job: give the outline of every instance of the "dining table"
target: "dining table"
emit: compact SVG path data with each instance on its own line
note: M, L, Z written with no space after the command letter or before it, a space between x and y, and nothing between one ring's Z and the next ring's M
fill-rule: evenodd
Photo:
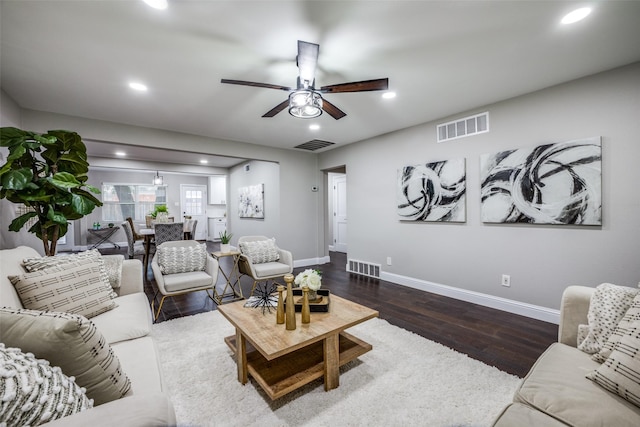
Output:
M150 253L150 249L152 241L155 235L155 231L154 228L140 228L138 233L144 237L144 243L145 253L143 259L145 278L147 275Z

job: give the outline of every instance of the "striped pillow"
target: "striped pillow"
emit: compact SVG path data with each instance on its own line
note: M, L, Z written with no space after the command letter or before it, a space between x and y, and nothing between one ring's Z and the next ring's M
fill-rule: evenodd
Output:
M114 288L118 286L112 286L111 279L105 263L105 260L97 249L94 249L74 254L51 256L45 257L27 258L23 260L23 267L29 272L39 271L47 268L65 265L71 263L78 264L85 263L89 263L94 261L100 263L100 277L104 284L108 284ZM111 298L116 298L117 294L113 291L110 295Z
M86 388L86 394L98 405L123 397L131 387L130 380L122 370L119 360L102 334L91 321L82 316L65 313L45 312L22 309L0 308L0 341L9 347L16 347L25 352L33 353L36 357L48 360L52 365L57 366L67 375L75 377L77 385Z
M118 306L111 297L113 290L109 284L105 284L101 277L101 264L96 261L83 260L76 263L72 262L16 276L8 276L9 279L14 286L24 307L30 309L45 311L45 310L78 314L90 318L113 309Z
M31 353L23 353L19 348L5 348L5 344L0 343L0 385L0 390L5 391L0 396L2 403L0 407L0 425L35 426L83 411L93 407L93 402L86 397L85 390L77 385L73 380L62 373L59 367L52 367L48 361L43 359L38 359Z
M633 322L631 326L627 327L623 336L621 336L607 360L597 369L593 372L587 374L587 378L593 381L602 387L611 392L618 395L636 406L640 407L640 322Z
M609 357L620 339L628 333L628 328L640 320L640 295L637 295L634 299L631 306L611 334L608 339L599 352L593 355L592 360L602 363Z

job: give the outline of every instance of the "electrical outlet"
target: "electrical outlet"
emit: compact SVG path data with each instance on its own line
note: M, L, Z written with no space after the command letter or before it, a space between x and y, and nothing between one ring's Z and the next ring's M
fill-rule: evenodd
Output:
M387 257L387 258L386 262L388 266L391 266L392 264L392 259L391 257Z
M509 287L510 287L510 275L504 274L502 276L502 280L501 282L502 286Z

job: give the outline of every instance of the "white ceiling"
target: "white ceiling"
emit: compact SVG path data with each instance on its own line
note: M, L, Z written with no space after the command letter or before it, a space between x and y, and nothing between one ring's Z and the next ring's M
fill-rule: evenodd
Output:
M114 1L1 1L1 87L23 108L52 112L289 149L313 139L328 140L340 146L440 118L640 60L640 1L236 1L169 0L169 8L161 12L150 8L140 0ZM338 122L326 114L314 120L293 119L285 110L272 119L260 116L287 98L286 91L220 84L221 77L295 87L297 39L321 44L316 86L387 77L397 98L384 101L378 92L328 94L324 97L348 114ZM593 13L583 21L566 27L558 22L566 12L583 5L593 6ZM150 90L136 94L127 87L130 80L145 82ZM320 124L320 131L308 130L309 123Z

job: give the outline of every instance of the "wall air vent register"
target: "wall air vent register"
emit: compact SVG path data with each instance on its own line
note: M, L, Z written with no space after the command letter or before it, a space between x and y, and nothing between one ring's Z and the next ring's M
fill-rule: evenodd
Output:
M485 113L478 114L453 121L437 125L437 142L439 143L464 137L489 132L489 112L483 112Z

